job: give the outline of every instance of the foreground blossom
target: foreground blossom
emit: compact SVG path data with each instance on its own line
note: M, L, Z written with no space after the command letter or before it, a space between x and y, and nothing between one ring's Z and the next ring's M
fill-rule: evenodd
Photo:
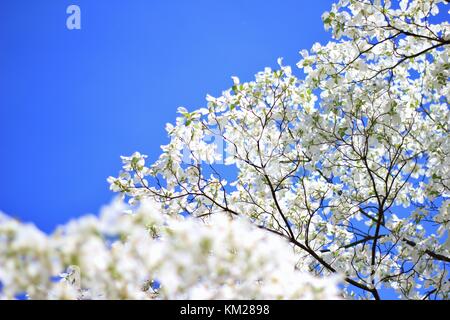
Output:
M224 214L219 214L204 221L180 216L169 216L160 213L157 205L145 201L134 213L124 213L126 207L118 201L103 209L99 217L85 216L60 227L49 237L31 225L23 224L5 215L0 216L0 281L3 286L1 294L3 298L13 298L25 293L30 299L334 299L339 297L337 278L321 279L296 269L296 256L288 242L257 228L245 219L238 218L232 219Z

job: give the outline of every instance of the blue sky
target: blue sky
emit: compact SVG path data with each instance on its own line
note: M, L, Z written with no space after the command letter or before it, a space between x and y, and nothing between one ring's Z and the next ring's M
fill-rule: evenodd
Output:
M266 66L276 67L276 59L283 56L286 64L294 65L299 59L298 51L329 39L329 34L322 29L321 14L331 6L332 0L310 1L287 0L281 1L222 1L74 0L1 0L0 5L0 136L1 158L0 210L26 221L31 221L47 232L73 217L87 213L95 213L113 197L106 182L108 175L116 175L120 168L120 156L138 150L149 155L150 160L156 159L160 152L160 145L166 143L165 123L175 121L177 106L193 109L203 106L206 94L217 95L232 85L230 76L237 75L243 80L249 80ZM66 7L76 3L81 9L81 30L67 30L66 25Z

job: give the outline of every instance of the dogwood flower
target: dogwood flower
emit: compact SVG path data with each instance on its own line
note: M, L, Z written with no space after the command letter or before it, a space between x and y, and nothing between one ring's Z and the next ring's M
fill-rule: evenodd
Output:
M181 109L175 124L167 126L169 142L156 162L136 169L125 166L119 177L110 179L112 190L118 190L133 203L150 197L162 205L168 215L186 215L202 218L224 212L231 216L248 218L259 228L287 240L294 246L300 270L311 270L318 275L339 274L344 279L346 294L364 298L381 299L380 288L393 288L401 298L449 298L448 265L450 261L447 220L450 175L449 162L449 62L450 28L448 22L434 23L433 17L449 3L442 0L400 1L340 0L322 16L325 28L332 31L333 40L325 44L315 43L310 50L302 50L298 66L305 75L301 80L294 76L290 67L283 65L280 58L278 70L267 68L256 74L254 81L242 82L234 76L232 86L218 97L207 96L207 106L200 111ZM218 144L205 138L212 133L219 137L223 146L223 156L217 156ZM140 183L144 178L148 185Z

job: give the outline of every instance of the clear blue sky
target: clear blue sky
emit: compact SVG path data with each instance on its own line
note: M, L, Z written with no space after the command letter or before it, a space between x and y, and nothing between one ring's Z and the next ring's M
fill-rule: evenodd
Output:
M177 107L181 105L191 109L203 106L206 94L218 95L232 84L229 76L236 75L243 80L249 80L266 66L276 67L276 59L282 55L286 64L294 65L299 59L298 51L318 41L325 42L329 37L322 27L321 13L330 8L332 1L267 0L263 1L159 1L137 0L131 1L109 0L1 0L0 5L0 171L0 210L26 221L31 221L47 232L72 217L87 213L95 213L113 197L106 182L107 175L116 175L120 168L119 156L138 150L156 159L160 152L160 146L168 141L164 130L165 122L174 122ZM66 25L66 9L71 3L81 7L81 30L67 30Z

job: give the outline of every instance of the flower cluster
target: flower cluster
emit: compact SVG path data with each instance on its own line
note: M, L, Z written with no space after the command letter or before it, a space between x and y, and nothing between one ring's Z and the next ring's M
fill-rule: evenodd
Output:
M296 257L288 242L261 230L242 218L231 218L223 213L202 221L191 217L161 215L159 206L149 201L144 202L130 213L120 200L103 209L99 217L87 215L58 228L53 234L47 236L31 225L21 223L5 215L0 215L0 269L1 297L11 299L23 294L32 299L224 299L329 299L338 298L337 278L322 279L296 270Z
M344 278L348 295L380 299L380 288L391 288L404 298L449 298L450 286L448 271L450 260L448 229L450 162L449 63L450 29L448 22L434 23L434 16L449 3L441 0L394 1L341 0L323 15L325 27L332 30L334 39L325 45L315 44L310 51L303 50L298 66L306 76L300 80L279 60L279 70L266 69L256 75L254 81L243 83L235 76L231 88L218 97L207 96L207 107L190 112L181 107L175 124L166 126L170 140L155 163L147 164L140 152L124 159L123 172L116 178L110 177L111 188L130 198L131 203L151 197L164 205L164 211L171 215L185 214L202 218L222 211L230 215L250 218L258 227L288 240L294 247L300 262L296 267L323 275L338 273ZM219 136L225 148L223 155L206 137L213 134Z

